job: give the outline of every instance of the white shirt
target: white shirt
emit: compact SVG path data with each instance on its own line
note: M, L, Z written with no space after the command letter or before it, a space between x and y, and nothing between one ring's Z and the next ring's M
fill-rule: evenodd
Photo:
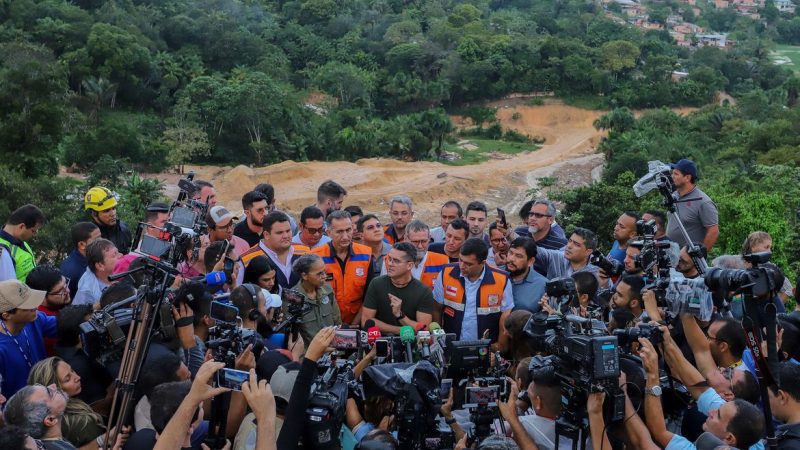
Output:
M331 242L331 238L326 235L323 235L319 242L311 248L315 248L320 247L330 242ZM300 237L300 233L296 233L292 239L292 243L297 244L306 245L307 247L307 244L301 241Z
M476 340L480 339L477 321L477 303L476 299L478 290L487 272L485 266L482 273L474 282L469 280L464 274L459 275L464 279L465 299L464 313L462 323L461 334L458 340ZM507 311L513 309L514 305L513 294L511 283L507 279L505 284L501 306L501 311ZM434 299L437 303L444 304L444 291L442 278L444 271L441 271L438 275L434 283L433 295Z
M287 280L291 280L292 268L292 258L294 251L294 247L290 247L287 255L285 264L282 263L275 252L268 248L263 241L259 241L258 246L272 261L277 268L283 273ZM241 259L237 262L240 266L237 276L236 285L239 286L243 285L245 268Z
M4 248L0 248L0 281L12 280L17 279L15 269L14 263L9 252Z
M430 229L430 236L432 240L433 243L437 243L446 241L445 240L446 230L441 227L437 227Z
M556 425L554 420L548 419L534 414L519 417L520 421L528 434L534 441L539 449L546 450L555 450L555 445ZM558 449L561 450L572 450L572 440L560 435ZM585 448L592 448L587 428L585 436L587 444Z
M88 267L79 280L77 291L73 300L74 305L86 304L93 305L98 302L103 292L109 285L99 280L93 272Z

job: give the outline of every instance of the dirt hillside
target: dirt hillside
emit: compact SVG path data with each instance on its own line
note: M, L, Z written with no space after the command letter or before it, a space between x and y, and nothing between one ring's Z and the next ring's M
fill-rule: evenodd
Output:
M257 183L268 182L275 186L277 202L280 208L296 215L305 207L315 202L316 187L328 178L337 181L350 191L344 206L356 204L388 221L388 202L393 195L406 194L412 198L417 217L434 226L438 225L438 210L445 200L454 199L465 205L472 200L483 200L491 210L502 206L514 223L520 205L526 200L528 190L543 176L558 176L563 183L582 184L590 182L592 171L602 164L602 156L594 154L594 148L603 134L593 128L592 123L603 112L585 110L559 104L532 106L507 101L491 104L498 108L497 116L502 125L526 134L546 137L546 143L537 151L524 153L508 159L493 160L477 165L456 167L434 162L405 162L388 159L365 159L354 162L300 162L288 161L262 168L193 166L186 169L196 171L198 179L211 180L216 186L219 202L234 211L241 211L240 198ZM171 197L178 177L162 175ZM465 125L463 117L452 117L456 126ZM518 112L517 120L511 117Z

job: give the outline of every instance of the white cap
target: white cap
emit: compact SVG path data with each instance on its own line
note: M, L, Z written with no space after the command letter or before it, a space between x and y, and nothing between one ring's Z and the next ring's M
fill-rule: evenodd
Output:
M262 292L265 298L266 304L266 308L278 308L282 306L281 298L279 295L270 293L267 289L262 288Z

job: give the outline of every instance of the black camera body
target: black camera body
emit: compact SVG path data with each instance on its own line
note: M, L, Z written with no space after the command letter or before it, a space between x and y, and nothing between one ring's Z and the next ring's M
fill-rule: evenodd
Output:
M639 338L646 338L655 346L656 346L663 342L663 337L661 332L657 323L641 323L637 326L613 330L613 335L617 337L620 348L630 348L630 343L637 342Z
M728 297L730 292L737 292L746 291L755 298L763 300L770 300L769 296L777 292L782 286L784 277L776 267L769 263L771 252L752 253L742 257L752 265L752 269L725 269L713 268L709 269L705 276L705 284L712 292L716 303L720 300Z
M624 265L617 260L605 257L601 251L596 249L592 254L589 261L592 264L603 270L607 276L612 277L620 276L624 270Z
M226 367L231 368L235 367L235 359L239 355L246 349L248 345L252 345L251 350L257 360L264 348L264 344L263 339L255 330L243 328L233 325L219 322L216 326L209 329L209 339L206 347L213 351L215 360L221 362L225 363Z
M352 394L359 392L359 386L353 371L353 362L348 360L332 360L326 357L318 366L322 373L318 375L313 386L306 413L306 423L304 441L310 448L329 449L339 448L339 432L345 417L347 399Z

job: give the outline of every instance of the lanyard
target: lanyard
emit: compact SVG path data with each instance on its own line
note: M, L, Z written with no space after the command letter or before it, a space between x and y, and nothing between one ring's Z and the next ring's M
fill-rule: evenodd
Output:
M28 353L25 352L19 342L10 332L6 326L4 321L0 320L0 324L5 332L14 342L17 346L20 352L24 358L27 364L29 369L31 369L33 365L28 354L31 352L31 347L29 339L27 338L27 334L24 328L22 332L25 336L28 349Z

